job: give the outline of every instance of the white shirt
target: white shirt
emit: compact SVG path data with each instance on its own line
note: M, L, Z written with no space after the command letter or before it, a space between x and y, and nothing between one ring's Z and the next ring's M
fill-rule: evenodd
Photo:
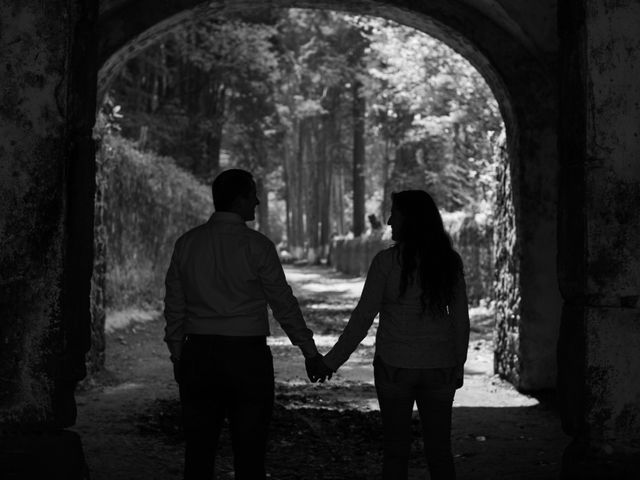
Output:
M172 356L180 357L184 336L188 334L211 334L231 336L269 336L267 304L271 307L275 318L281 325L293 344L299 346L306 358L315 355L317 351L312 332L306 325L296 298L287 282L273 242L262 234L247 227L239 215L229 212L215 212L207 223L190 230L177 240L165 281L166 290L164 315L166 320L165 338Z
M334 370L344 363L366 335L376 315L380 313L379 323L376 336L376 352L386 364L398 367L411 368L443 368L463 365L466 359L470 327L469 322L465 277L460 276L453 292L453 299L449 306L449 315L432 314L427 309L424 313L420 302L421 288L416 282L409 284L404 295L400 298L399 291L401 268L396 249L392 247L378 253L374 258L369 269L361 297L337 343L324 358L325 363Z

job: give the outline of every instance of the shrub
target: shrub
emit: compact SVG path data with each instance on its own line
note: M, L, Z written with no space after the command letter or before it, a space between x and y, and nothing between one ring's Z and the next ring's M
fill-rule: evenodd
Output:
M103 198L103 216L106 251L106 307L113 309L148 303L155 304L162 298L164 291L164 278L175 240L187 230L206 221L212 210L209 187L196 180L192 175L177 167L172 159L137 150L134 143L118 136L103 136L99 162L98 182Z

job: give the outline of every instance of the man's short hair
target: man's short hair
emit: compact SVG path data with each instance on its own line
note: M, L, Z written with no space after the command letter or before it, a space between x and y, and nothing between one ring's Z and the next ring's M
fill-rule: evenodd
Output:
M255 187L255 183L251 173L241 169L229 169L218 174L212 183L212 194L214 206L216 211L222 211L229 210L238 196L248 196Z

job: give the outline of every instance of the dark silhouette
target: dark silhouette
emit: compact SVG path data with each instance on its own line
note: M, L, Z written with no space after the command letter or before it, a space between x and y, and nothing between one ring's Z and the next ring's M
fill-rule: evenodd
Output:
M412 190L392 194L392 212L388 222L391 227L394 246L379 253L372 261L360 300L337 343L322 361L324 367L316 373L321 374L335 371L345 362L365 336L376 315L380 313L374 361L374 377L381 413L384 439L383 476L385 480L407 479L411 438L410 427L413 404L417 403L422 425L425 452L432 480L456 478L450 440L452 406L455 390L462 386L469 336L469 322L467 300L462 261L452 247L450 239L444 229L441 217L431 196L424 191Z
M173 361L175 378L179 385L185 440L185 479L209 479L213 476L216 447L224 417L229 419L234 457L235 479L266 479L264 464L268 427L272 414L274 395L274 377L272 357L265 338L269 333L267 303L291 341L303 351L310 381L323 381L331 375L314 373L321 368L321 357L282 269L275 246L267 237L247 227L244 222L255 219L255 208L259 203L256 194L256 185L250 172L232 168L219 174L211 186L215 211L207 223L190 230L177 240L166 278L165 315L166 322L165 337Z
M380 220L378 220L376 215L375 214L371 214L367 216L372 230L379 230L382 228L382 224Z

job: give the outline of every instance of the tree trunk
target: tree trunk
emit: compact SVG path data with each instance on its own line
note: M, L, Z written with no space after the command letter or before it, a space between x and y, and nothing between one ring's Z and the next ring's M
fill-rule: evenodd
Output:
M260 202L257 209L258 217L258 230L266 236L269 237L271 236L269 221L269 212L268 191L265 183L262 178L257 178L256 181L257 194Z
M288 147L288 143L285 139L283 151L283 173L284 191L285 213L285 222L287 245L288 243L287 250L290 251L290 247L292 235L291 199L290 191L291 193L290 172L290 150Z
M320 125L319 118L315 118L309 119L310 127L306 132L305 148L308 167L305 169L308 175L307 190L308 197L307 206L307 233L308 247L307 258L310 263L315 264L319 264L321 254L320 250L319 233L320 213L321 169L320 156L319 151L322 143L322 133L320 130Z
M293 143L294 147L292 152L291 167L288 172L289 186L289 203L291 211L291 236L289 239L290 252L296 258L302 258L304 253L304 231L303 216L304 212L303 175L303 121L296 121L293 134Z
M335 197L334 210L336 221L336 228L338 235L344 235L345 233L344 210L345 212L344 203L344 168L342 164L339 164L338 172L336 173L335 190L334 199Z
M211 183L220 170L220 155L222 140L222 121L220 125L216 125L214 131L210 133L206 139L206 151L205 155L208 160L202 176L205 180L206 183Z
M383 196L380 209L381 221L384 226L390 214L390 206L391 202L390 195L390 180L393 166L390 157L389 139L385 139L384 146L383 171L382 170L383 176L382 182L383 188Z
M202 97L199 108L201 109L200 115L205 119L210 119L213 125L210 130L201 132L205 137L203 140L204 146L203 159L203 178L208 182L212 182L220 169L220 154L226 111L226 85L208 77L207 82L208 88L201 89ZM209 73L201 71L201 75L209 76Z
M336 135L336 112L334 107L327 117L325 117L323 122L324 140L321 146L321 163L319 171L322 175L321 186L320 221L321 222L320 241L323 257L328 257L332 231L331 220L333 189L333 167L335 159L333 153L337 148L339 141L338 135Z
M365 99L362 90L362 85L358 80L354 80L352 89L353 99L352 119L353 117L353 232L354 236L358 237L364 232L365 222L365 179L364 175L365 157L365 143L364 139L365 115Z

